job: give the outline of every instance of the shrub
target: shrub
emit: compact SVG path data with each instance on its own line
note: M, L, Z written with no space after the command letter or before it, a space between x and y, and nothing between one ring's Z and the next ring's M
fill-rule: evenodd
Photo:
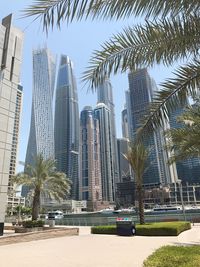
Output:
M23 221L23 223L22 224L24 228L28 228L39 227L43 227L45 222L43 220L39 220L35 221L27 220L29 221Z
M157 223L151 223L143 225L137 225L136 228L136 234L142 236L176 236L180 234L182 232L186 230L191 229L191 225L190 222L161 222Z
M107 225L105 226L97 226L91 227L91 233L94 234L107 234L116 235L117 233L116 225Z
M143 266L146 267L178 267L182 266L193 267L199 267L200 265L200 246L186 246L188 247L180 246L165 246L163 247L162 247L157 250L144 261Z
M136 225L136 235L143 236L176 236L180 234L182 232L186 230L191 229L191 225L190 222L160 222L158 223L152 223L141 225ZM117 234L117 230L116 225L111 225L107 226L96 226L91 228L91 233L96 234Z

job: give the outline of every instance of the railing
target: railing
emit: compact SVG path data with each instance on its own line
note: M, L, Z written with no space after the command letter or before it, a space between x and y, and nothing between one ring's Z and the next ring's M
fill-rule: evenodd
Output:
M56 220L56 224L59 225L63 225L82 226L91 226L104 225L108 225L115 224L116 221L118 217L125 217L130 219L136 223L140 222L139 221L139 217L135 215L135 216L126 215L120 216L121 215L117 216L112 216L108 217L102 216L94 216L86 217L88 216L82 217L84 216L78 217L70 217L68 218L66 217L62 219ZM149 222L172 221L184 221L184 217L182 213L178 213L180 214L161 214L145 215L145 222ZM186 220L192 222L194 217L199 217L200 219L200 214L194 213L195 214L189 213L187 214L186 215Z

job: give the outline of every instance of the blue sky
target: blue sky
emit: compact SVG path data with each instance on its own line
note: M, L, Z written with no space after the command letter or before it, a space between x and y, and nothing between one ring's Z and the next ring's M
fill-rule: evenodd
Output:
M77 81L79 100L79 111L86 105L96 106L96 93L87 92L87 88L84 87L80 80L81 74L86 68L91 54L94 49L99 49L101 43L111 37L113 33L120 32L123 27L136 24L139 21L134 18L124 21L111 22L109 21L90 21L74 22L69 25L63 24L61 30L54 29L54 31L49 31L48 38L43 31L39 20L32 23L33 18L21 18L21 14L20 11L28 5L32 3L32 0L9 0L3 1L1 0L0 7L0 17L1 19L11 13L13 13L13 25L23 30L25 35L23 53L23 61L21 75L21 83L24 87L23 106L23 110L21 124L20 137L19 154L18 159L24 161L29 132L31 111L32 83L32 49L40 47L46 46L55 54L59 57L60 54L67 54L74 63L75 74ZM113 88L117 130L117 136L121 138L121 113L125 99L124 92L128 87L128 83L127 74L119 74L111 78L111 81ZM155 80L158 86L164 79L171 76L172 68L165 68L162 66L158 66L149 70L150 74Z

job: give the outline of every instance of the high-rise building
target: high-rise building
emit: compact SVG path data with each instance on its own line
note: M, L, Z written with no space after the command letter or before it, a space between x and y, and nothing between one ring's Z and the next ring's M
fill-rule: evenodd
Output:
M107 106L110 113L109 117L110 121L110 125L111 145L111 150L114 172L114 183L120 182L119 181L119 168L118 164L117 142L116 132L115 117L114 104L113 99L112 86L109 80L110 79L106 79L104 83L100 85L97 89L97 103L103 103Z
M22 105L23 89L24 88L20 85L18 85L16 99L15 117L14 122L13 136L12 147L11 157L10 166L9 178L16 174L17 153L18 149L19 133L20 121Z
M41 154L43 155L44 159L54 158L54 147L53 124L53 100L55 84L55 77L56 63L55 58L48 49L44 48L42 49L38 49L33 51L33 84L32 103L31 120L29 137L27 150L26 157L26 164L33 165L36 155Z
M132 173L130 164L129 164L124 155L126 155L128 152L129 140L125 138L118 138L117 140L118 150L118 154L119 170L120 182L122 182L124 178L125 178L129 177L131 180L132 176Z
M94 114L91 106L86 106L82 111L80 117L80 179L79 188L80 200L87 200L92 208L92 210L96 210L97 202L102 200L102 195L101 176L100 153L99 130L99 124L98 120L94 118Z
M8 206L7 206L11 211L12 212L15 207L16 207L18 202L21 201L21 203L24 203L25 202L24 198L18 197L16 196L16 192L14 188L13 189L13 185L10 181L11 178L16 174L17 160L18 145L19 137L20 120L21 116L22 103L23 91L23 87L20 85L18 85L16 100L16 104L15 115L14 123L12 147L10 165L9 175L8 192ZM18 200L18 201L15 200L19 199Z
M116 175L115 168L115 156L113 152L112 141L113 136L112 135L112 127L110 121L111 121L110 116L110 111L108 107L103 103L98 103L95 109L94 110L94 118L98 120L99 126L100 148L101 170L102 194L103 201L113 202L115 199L115 183L116 185L115 179Z
M192 157L194 158L190 158L180 161L176 162L177 173L178 177L182 182L184 184L188 183L189 184L199 184L200 182L200 159L196 157ZM179 128L183 127L182 123L181 123L177 121L177 117L181 116L183 114L184 110L183 108L176 108L171 114L169 118L169 122L170 128ZM173 181L176 182L176 181L177 180Z
M121 115L122 121L122 137L128 139L129 139L129 135L128 124L128 112L126 106L122 111Z
M155 83L151 78L148 73L146 69L141 69L128 74L129 82L129 97L130 95L129 103L131 112L130 113L130 128L132 132L130 136L133 140L138 127L140 126L141 122L143 116L147 110L148 106L152 100L154 94L157 89ZM168 168L166 157L168 157L163 148L164 139L159 128L157 131L149 134L144 140L144 144L149 147L150 150L148 162L147 164L148 166L147 170L144 175L144 184L165 184L171 181L169 166Z
M26 165L34 165L34 162L37 155L42 154L45 159L53 159L54 157L53 115L53 100L55 84L55 78L56 62L55 58L47 48L41 48L33 51L33 81L32 102L31 119L30 130L25 162ZM27 186L22 186L22 196L26 196L29 190Z
M56 98L55 107L55 126L54 130L55 138L55 157L57 164L57 169L65 173L72 182L72 191L71 195L74 200L79 198L78 186L79 178L79 114L78 101L77 88L74 74L73 69L73 64L67 55L62 55L60 61L57 80Z
M7 201L7 192L8 188L9 176L14 173L16 164L17 147L18 139L18 131L19 129L17 124L18 116L20 113L19 106L17 102L20 98L20 96L18 97L19 92L20 76L20 70L22 55L23 33L18 29L11 26L12 16L13 15L9 15L2 20L2 24L0 24L0 204L0 236L3 232L5 212Z

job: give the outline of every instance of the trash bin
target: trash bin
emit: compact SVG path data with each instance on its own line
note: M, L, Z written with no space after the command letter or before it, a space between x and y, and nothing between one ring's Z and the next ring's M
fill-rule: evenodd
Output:
M118 218L116 222L117 230L117 235L124 236L130 236L135 235L136 230L135 227L135 226L131 219L127 218Z
M49 227L55 227L55 217L52 213L51 216L49 213L48 218Z
M55 220L50 219L49 222L49 227L55 227Z

